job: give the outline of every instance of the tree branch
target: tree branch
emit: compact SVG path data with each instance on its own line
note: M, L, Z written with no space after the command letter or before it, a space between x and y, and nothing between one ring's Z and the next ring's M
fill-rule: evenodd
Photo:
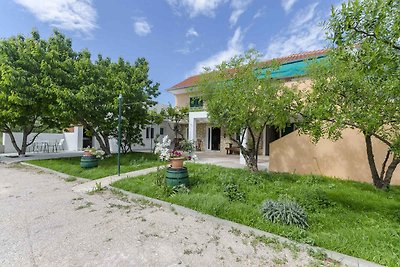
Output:
M382 167L380 175L380 179L383 180L385 172L387 162L389 158L390 154L390 150L388 150L384 161L382 165Z
M374 33L369 33L356 27L357 26L354 26L349 28L359 33L364 34L366 36L375 38L377 40L381 41L386 44L391 46L391 47L395 49L400 50L400 46L398 46L385 39L378 38L378 36Z

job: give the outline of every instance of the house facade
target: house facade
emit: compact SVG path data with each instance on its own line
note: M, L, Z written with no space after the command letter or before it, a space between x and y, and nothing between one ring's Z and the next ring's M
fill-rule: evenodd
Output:
M363 135L356 130L350 129L343 131L343 139L334 142L326 139L321 140L315 145L307 135L300 135L293 124L289 124L282 132L268 125L264 130L259 154L269 156L269 170L275 172L284 172L304 174L318 174L371 183L371 178ZM183 125L187 139L195 142L198 150L205 151L213 151L221 154L234 153L237 149L230 149L234 144L224 132L224 129L213 127L209 123L207 113L203 104L198 97L195 85L199 78L199 74L190 77L166 90L175 96L175 105L179 107L190 107L188 124ZM295 85L297 89L304 91L311 90L311 80L305 76L305 68L308 60L312 58L321 59L326 55L327 50L317 50L275 59L281 64L279 68L271 73L272 78L282 79L287 87L291 87ZM376 138L373 142L376 162L378 169L382 166L388 147ZM400 184L400 171L398 168L393 175L392 184Z

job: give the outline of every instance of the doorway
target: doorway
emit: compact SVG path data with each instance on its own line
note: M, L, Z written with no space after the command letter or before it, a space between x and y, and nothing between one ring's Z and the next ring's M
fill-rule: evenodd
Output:
M208 130L208 144L207 148L210 150L220 150L221 134L221 129L219 128L213 127L209 127Z
M280 138L280 136L279 132L275 127L271 126L267 126L265 130L265 134L266 136L265 141L266 139L265 146L265 155L268 156L269 156L270 152L270 143Z

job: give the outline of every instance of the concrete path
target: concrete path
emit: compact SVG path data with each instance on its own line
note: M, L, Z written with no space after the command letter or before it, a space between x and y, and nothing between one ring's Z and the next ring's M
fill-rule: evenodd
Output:
M209 152L211 151L206 152L200 151L202 152L196 152L197 157L198 155L198 160L197 162L205 164L212 164L224 167L231 168L246 168L246 165L240 163L240 156L238 155L228 155L222 154L219 152ZM269 157L267 156L259 156L258 164L259 170L268 170L269 166Z
M91 191L99 185L103 187L107 186L116 181L130 177L134 177L148 174L149 173L157 171L157 167L151 167L153 168L149 168L141 170L134 171L126 173L122 173L120 176L116 175L110 176L95 180L86 182L72 187L72 190L76 192L86 193Z
M302 249L298 250L286 244L273 240L267 245L258 241L252 232L247 233L220 223L216 220L208 220L194 214L183 213L179 210L157 205L150 202L130 198L107 190L91 195L73 192L71 188L81 182L68 183L58 176L21 165L13 166L0 164L0 266L309 266L319 261ZM329 262L318 263L329 267Z

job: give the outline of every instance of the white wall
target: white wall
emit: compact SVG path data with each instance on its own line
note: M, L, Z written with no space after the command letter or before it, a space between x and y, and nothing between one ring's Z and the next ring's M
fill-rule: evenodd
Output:
M81 151L83 142L83 128L76 126L73 133L42 133L38 135L35 141L47 141L51 143L58 142L64 138L63 149L67 151ZM2 146L5 148L2 152L0 144L0 153L15 153L17 152L12 144L11 139L9 135L3 132L3 142ZM14 132L13 134L19 147L21 147L22 141L22 133ZM28 137L28 142L37 134L32 132ZM33 145L29 146L27 151L32 150L32 146Z
M154 149L155 143L154 145L155 138L160 132L160 128L164 128L164 134L159 137L159 141L160 140L166 135L170 136L170 138L173 138L174 134L170 127L169 127L167 122L164 122L159 125L151 125L153 126L148 125L147 127L151 127L154 128L154 137L152 142L152 146ZM144 145L142 146L137 144L137 145L132 146L133 151L134 150L145 150L150 151L151 149L151 140L150 138L146 138L146 127L142 132L142 136ZM112 153L116 153L118 150L118 142L116 138L111 138L109 139L111 151ZM92 141L93 147L100 148L99 144L94 136Z

